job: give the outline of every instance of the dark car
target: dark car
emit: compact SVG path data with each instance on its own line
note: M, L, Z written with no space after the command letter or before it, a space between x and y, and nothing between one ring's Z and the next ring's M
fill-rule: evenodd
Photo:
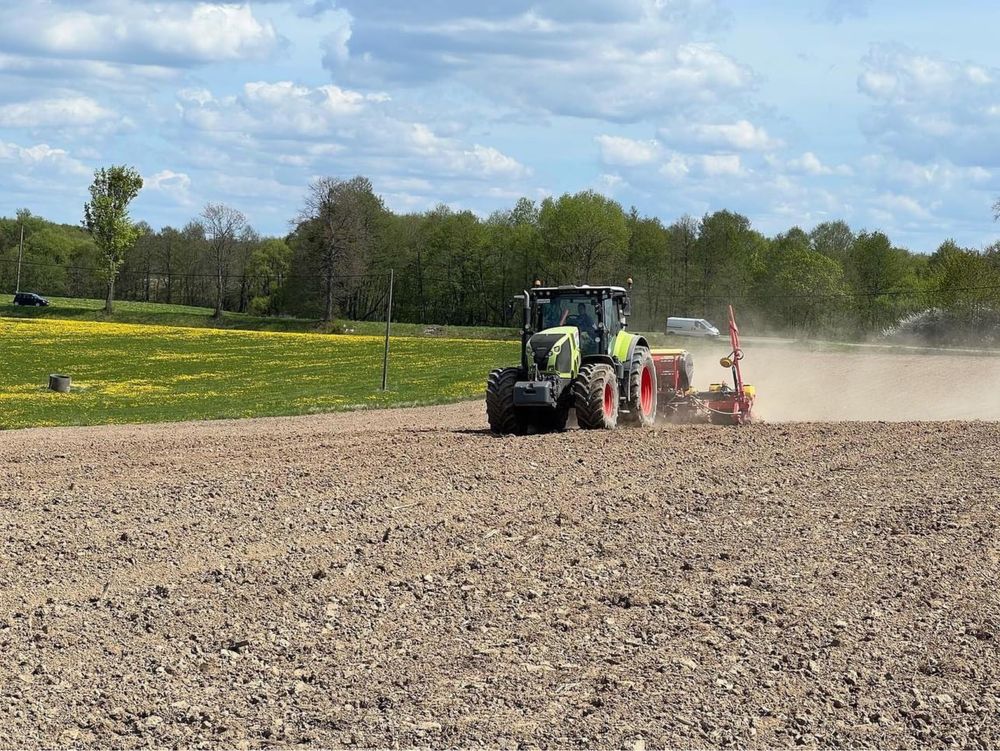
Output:
M13 304L21 306L47 306L50 304L48 300L34 293L19 292L14 295Z

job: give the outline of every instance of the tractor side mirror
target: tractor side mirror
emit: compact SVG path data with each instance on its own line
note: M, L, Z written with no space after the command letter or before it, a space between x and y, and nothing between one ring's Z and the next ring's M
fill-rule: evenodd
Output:
M629 296L625 296L623 300L622 313L627 316L631 315L631 302Z

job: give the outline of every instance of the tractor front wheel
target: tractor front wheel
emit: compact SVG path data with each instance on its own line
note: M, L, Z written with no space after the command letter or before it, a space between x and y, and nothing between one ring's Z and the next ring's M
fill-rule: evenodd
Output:
M581 367L577 378L573 385L574 404L579 426L585 429L613 429L617 426L619 411L619 389L614 369L605 363L588 363Z
M521 375L517 367L494 369L488 376L486 391L486 403L488 422L492 432L501 435L505 434L524 435L527 431L527 422L522 412L515 407L514 400L514 388Z
M652 426L655 422L657 409L657 384L655 367L652 355L646 347L637 347L632 357L629 378L629 397L627 401L628 413L622 415L623 422L633 426L644 427Z

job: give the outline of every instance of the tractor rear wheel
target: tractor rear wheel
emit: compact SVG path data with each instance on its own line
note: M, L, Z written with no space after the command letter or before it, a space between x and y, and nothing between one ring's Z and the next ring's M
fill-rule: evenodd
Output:
M629 397L627 403L628 412L622 415L623 422L629 425L643 427L651 426L655 423L657 407L657 386L655 366L652 356L648 349L644 347L637 347L632 357L629 378Z
M527 431L527 422L521 411L517 409L514 403L514 388L521 375L517 367L494 369L488 376L486 391L486 402L488 422L492 432L498 434L505 434L524 435Z
M572 388L578 424L583 429L613 429L617 426L619 410L619 389L614 369L605 363L589 363L582 366Z

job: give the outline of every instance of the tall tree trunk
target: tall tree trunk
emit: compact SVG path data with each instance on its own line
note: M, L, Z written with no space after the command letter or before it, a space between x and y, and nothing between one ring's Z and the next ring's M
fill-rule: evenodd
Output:
M105 309L105 313L109 315L113 313L114 303L114 285L115 281L113 275L109 275L109 278L107 286L107 293Z

